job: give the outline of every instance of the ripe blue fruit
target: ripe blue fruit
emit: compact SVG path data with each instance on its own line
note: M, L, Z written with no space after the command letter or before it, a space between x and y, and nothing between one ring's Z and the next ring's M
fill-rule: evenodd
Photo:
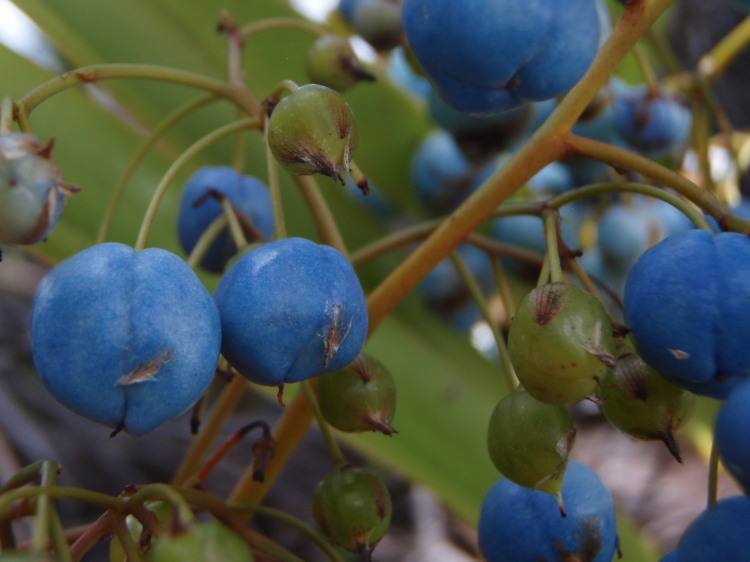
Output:
M44 145L33 135L22 133L9 133L0 136L0 242L20 244L33 244L47 237L57 223L63 208L65 196L71 193L71 187L62 182L59 171L50 156L51 144Z
M495 483L485 496L480 513L478 528L479 548L488 562L536 562L540 560L587 560L593 562L611 562L616 549L616 524L614 504L607 489L592 469L578 461L570 461L563 482L561 496L566 515L562 516L556 498L548 493L518 485L505 478Z
M738 482L746 493L750 492L750 382L746 382L734 388L723 404L716 419L714 435L722 463Z
M411 50L446 102L460 111L479 114L498 113L519 105L525 100L542 100L552 98L567 91L580 79L591 63L598 48L601 29L594 0L574 0L562 3L534 0L519 3L513 0L475 0L470 3L447 0L403 0L402 15L405 33Z
M615 123L620 134L633 148L651 157L657 157L669 154L675 154L686 147L692 124L692 114L689 108L674 96L666 92L649 90L646 86L632 87L621 86L615 89L616 93L613 106Z
M750 526L750 498L745 495L726 497L704 511L689 525L679 542L677 560L681 562L704 562L709 561L740 562L747 560L747 530Z
M452 135L445 130L439 129L434 131L422 141L412 158L410 173L411 183L417 198L424 209L432 217L452 212L472 191L472 170L470 164L460 149Z
M701 230L689 230L663 240L642 254L629 272L624 289L624 317L638 351L644 361L673 383L699 394L716 398L725 398L734 387L750 376L750 357L746 349L750 334L750 323L746 312L750 306L750 238L737 233L714 234Z
M220 314L223 334L222 355L246 378L260 385L274 385L305 380L314 376L344 368L355 359L363 347L368 327L368 320L365 297L356 273L346 258L335 249L300 238L289 238L264 244L244 254L222 276L214 295Z
M168 251L154 248L136 252L130 247L115 242L93 246L63 261L50 271L38 287L32 306L31 329L33 360L42 382L58 400L73 411L97 422L135 434L146 433L182 413L198 400L212 380L219 353L221 336L218 312L210 294L183 260Z
M195 172L189 179L182 194L178 219L178 232L180 243L185 252L190 253L204 232L223 212L220 201L212 193L226 197L240 216L254 227L264 239L270 238L274 230L274 223L271 199L269 191L261 181L251 176L242 175L231 167L223 166L206 166ZM210 272L222 272L230 258L237 253L237 245L226 227L215 239L200 262L201 267Z

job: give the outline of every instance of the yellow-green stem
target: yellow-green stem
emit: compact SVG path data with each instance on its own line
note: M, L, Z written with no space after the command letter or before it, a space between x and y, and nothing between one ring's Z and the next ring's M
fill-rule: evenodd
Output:
M698 72L709 79L714 79L718 78L743 50L746 45L750 42L750 17L747 17L708 52L701 59L698 65Z
M295 175L294 178L307 205L315 220L320 238L322 242L335 248L348 257L348 253L344 239L339 229L332 213L323 196L317 183L312 176L299 176Z
M719 451L716 439L713 440L709 459L709 467L707 491L707 506L710 507L717 503L718 495L718 481L719 459Z
M226 125L209 133L197 141L182 153L172 164L162 178L154 193L144 216L135 246L135 250L141 250L145 248L146 243L149 232L159 206L170 184L182 167L200 152L215 142L238 131L251 128L257 128L260 124L260 120L256 118L247 118Z
M17 101L16 105L23 114L26 119L37 106L51 97L73 86L113 79L139 79L178 84L203 90L226 99L238 106L246 115L257 116L261 115L261 106L246 89L199 74L174 68L147 64L112 63L77 68L39 85Z
M244 248L248 243L247 239L234 208L228 198L222 198L221 202L223 213L227 218L229 228L233 239L237 248Z
M304 393L300 392L294 398L292 402L285 407L281 417L277 422L273 430L273 437L276 443L276 449L266 469L264 482L254 481L252 467L247 469L235 486L229 497L228 501L233 503L248 504L260 504L279 474L307 431L314 417L311 405ZM248 520L249 513L243 519Z
M269 190L271 197L275 230L274 239L283 239L287 237L287 232L283 207L283 200L281 192L281 184L279 174L278 164L272 152L267 138L268 126L268 117L264 117L264 141L266 149L266 158Z
M482 318L491 330L498 352L501 362L503 375L508 392L512 392L518 384L514 369L508 353L505 341L490 313L489 305L474 275L469 268L458 252L452 252L449 256L452 263L464 283L470 294L472 299L479 309Z
M113 517L111 522L114 532L118 539L125 555L125 559L129 562L144 562L144 558L129 531L125 522L124 517Z
M212 408L208 418L204 421L196 438L189 448L172 481L174 486L182 486L196 474L222 428L246 389L248 382L243 376L235 375L231 382L223 389Z
M228 507L235 511L246 511L267 517L275 519L295 529L308 538L333 562L344 562L344 558L341 557L331 545L328 540L323 537L310 526L299 519L281 510L261 505L229 504Z
M635 171L660 183L671 188L714 217L720 224L724 223L729 229L741 232L750 232L750 221L735 216L728 212L727 208L711 193L678 173L633 152L598 141L573 135L568 135L566 142L575 153L599 160L626 169Z
M50 495L46 493L42 493L37 497L36 504L36 512L31 541L31 551L40 554L48 550L50 543L50 533L52 518L55 514L54 501ZM51 461L44 461L41 470L41 487L46 488L56 485L58 468L58 464Z
M228 226L228 218L226 214L221 214L206 228L199 238L187 259L187 263L191 268L195 270L211 245L219 234Z
M267 18L251 23L239 29L239 34L241 38L246 39L252 35L264 31L276 29L292 29L307 32L319 37L324 35L328 32L324 28L308 20L284 17L279 17L275 18Z
M546 261L548 262L550 270L550 278L552 283L562 282L563 278L560 260L557 231L558 213L554 210L548 210L543 213L545 242L546 248Z
M104 242L117 205L128 182L140 163L164 132L182 118L209 103L218 99L216 95L209 94L190 101L177 109L160 123L149 135L136 152L125 171L121 176L113 191L111 198L104 212L96 238L95 243L100 243Z
M11 133L13 130L13 115L14 105L11 96L5 96L0 107L0 135L5 135Z
M330 426L323 416L318 405L313 381L308 380L301 383L302 392L304 393L309 403L322 435L330 456L332 464L337 467L342 466L346 461L344 456L337 442Z

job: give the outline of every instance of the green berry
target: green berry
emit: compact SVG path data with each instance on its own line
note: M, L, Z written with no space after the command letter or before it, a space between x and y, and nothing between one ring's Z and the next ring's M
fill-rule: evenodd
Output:
M357 144L358 136L353 113L339 93L332 89L318 84L309 84L298 88L278 103L269 117L267 136L271 151L282 167L292 174L299 175L324 174L344 184L341 171L349 171L351 158Z
M147 559L150 562L172 562L176 561L185 562L252 562L254 558L249 546L242 538L219 522L212 520L205 522L199 522L192 525L185 530L172 535L164 535L155 540Z
M665 379L654 369L650 367L631 349L617 357L615 368L604 381L597 394L601 400L601 409L608 421L615 427L634 438L642 440L662 440L677 460L682 460L674 433L687 422L695 407L695 395L671 383Z
M547 404L537 400L526 391L518 391L503 398L494 409L490 419L487 444L491 460L498 470L507 478L519 485L543 491L556 496L560 493L568 457L574 443L575 429L568 409L564 405Z
M521 302L511 324L508 337L508 350L517 375L524 389L540 401L555 404L568 404L576 402L592 394L599 382L603 380L614 361L614 342L611 323L602 305L593 295L574 285L562 283L551 283L533 289Z
M333 35L325 35L318 38L308 50L305 62L305 69L312 82L328 87L340 92L347 90L361 80L374 80L375 78L371 73L367 72L355 53L349 41L344 37Z
M330 425L345 432L379 431L387 435L396 432L391 425L395 410L396 389L394 379L390 372L380 361L362 352L349 366L344 369L320 376L317 388L317 396L321 414Z
M383 480L373 471L363 467L345 466L333 470L320 481L313 492L313 515L316 522L331 543L350 551L365 554L373 549L388 529L392 513L392 505L389 492Z

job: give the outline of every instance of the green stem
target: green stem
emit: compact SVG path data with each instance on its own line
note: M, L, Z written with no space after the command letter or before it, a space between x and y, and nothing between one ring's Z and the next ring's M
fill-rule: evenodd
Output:
M249 24L239 29L239 34L241 38L246 39L252 35L264 31L276 29L294 29L310 33L318 37L326 35L327 31L320 26L307 20L285 17L278 17L274 18L267 18Z
M47 459L42 459L23 467L19 470L0 487L0 496L13 489L19 488L28 484L39 478L43 468L48 461Z
M119 540L125 555L125 559L129 562L144 562L144 558L129 531L123 517L114 516L111 520L111 524L115 534Z
M143 219L135 246L135 250L142 250L145 246L150 229L161 201L170 183L185 164L210 145L227 136L248 128L257 128L260 124L260 120L256 118L249 118L233 122L211 132L197 141L182 153L173 163L162 178L153 195Z
M234 208L228 198L222 198L220 203L223 211L223 215L226 216L231 235L238 249L244 248L248 243L247 239Z
M79 488L59 486L28 486L23 488L13 490L0 495L0 519L6 517L9 510L14 502L25 499L31 498L35 498L43 494L47 494L51 497L77 500L102 506L117 513L121 513L124 509L123 503L117 498L104 494Z
M221 214L207 227L201 235L188 256L187 263L191 268L195 270L211 245L219 234L228 226L228 218L226 214Z
M0 135L4 135L12 133L13 129L13 114L14 106L12 98L9 96L4 96L0 109Z
M261 106L246 89L199 74L163 66L141 64L113 63L82 67L63 74L36 87L16 102L16 106L21 110L25 118L40 104L51 97L73 86L113 79L140 79L178 84L199 89L229 100L250 116L257 116L261 114Z
M483 319L490 329L496 345L501 362L503 375L509 392L511 392L517 387L518 382L507 348L505 340L499 330L491 315L489 305L474 275L469 268L458 252L452 252L449 256L452 263L465 285L470 294L472 299L477 306Z
M275 519L295 529L308 538L333 562L344 562L344 558L339 555L330 544L328 540L323 537L310 526L298 519L281 510L266 506L241 504L232 503L228 506L235 511L249 511L259 515Z
M661 200L675 207L689 218L699 228L711 230L704 216L681 198L667 191L651 185L634 182L611 182L592 184L574 189L554 197L543 203L548 207L559 209L568 204L578 200L606 193L621 193L626 192L639 194Z
M562 268L560 260L557 231L558 215L557 210L548 210L543 213L545 242L546 248L546 259L549 264L550 272L550 278L552 283L563 282Z
M60 517L56 510L51 513L50 528L50 534L52 543L53 551L56 557L55 560L58 562L73 562L73 558L71 552Z
M197 436L190 446L172 481L174 486L182 486L196 474L203 460L207 455L227 419L243 395L248 382L243 376L235 375L231 382L223 389L215 403L208 417L203 423Z
M598 141L574 135L568 135L566 142L574 153L590 157L621 168L635 171L655 181L671 188L712 216L722 225L733 231L750 232L750 221L735 216L710 192L692 182L683 176L647 158L641 156L633 152Z
M437 264L478 226L491 215L497 207L546 165L569 154L569 146L564 139L578 118L615 69L646 29L672 4L674 0L631 1L585 75L560 103L552 115L520 149L455 211L432 235L403 261L368 297L370 334L398 304Z
M309 403L322 435L330 456L332 464L336 467L340 467L347 462L334 436L330 426L323 416L319 408L315 392L312 381L303 381L301 384L302 390Z
M168 501L177 511L179 521L184 525L191 523L195 518L192 510L189 504L176 488L167 484L156 483L145 485L139 488L137 492L127 497L125 501L127 509L144 504L147 501L155 499Z
M281 184L279 175L278 164L272 152L267 137L268 125L268 117L264 117L264 142L266 149L266 159L268 175L268 184L271 197L275 229L275 239L283 239L287 237L287 232L283 207L283 200L281 192Z
M114 189L110 200L104 212L95 242L97 244L104 242L117 205L128 182L140 163L159 138L172 126L179 120L207 104L218 99L216 95L209 94L190 101L179 108L161 122L157 127L152 130L147 139L143 142L125 170Z
M707 78L712 79L718 78L743 50L746 45L750 42L750 17L747 17L729 33L707 53L702 57L698 65L698 72Z
M348 253L344 239L338 227L334 217L322 194L316 181L312 176L302 176L294 175L293 178L297 184L304 199L315 220L320 238L322 242L335 248L348 257Z
M37 497L36 504L36 513L31 542L31 551L40 554L48 550L50 542L50 529L52 517L55 513L54 508L54 502L48 493L42 493ZM58 469L58 465L51 461L44 461L41 470L41 487L46 489L56 484Z
M719 458L719 452L716 440L714 438L712 445L709 458L708 489L707 506L710 507L717 503L718 496L718 480Z

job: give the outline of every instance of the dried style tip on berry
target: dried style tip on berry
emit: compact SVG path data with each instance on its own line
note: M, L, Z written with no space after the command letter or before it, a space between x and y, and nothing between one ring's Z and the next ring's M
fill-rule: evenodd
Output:
M342 370L324 375L319 380L317 388L317 397L322 416L330 425L344 432L378 431L387 435L397 432L391 425L395 410L395 383L391 374L385 366L372 356L362 352L349 366Z
M392 504L389 491L382 479L373 471L363 467L346 466L333 470L320 481L313 492L313 518L331 543L347 550L368 556L378 543L389 527L392 513Z
M352 111L340 95L335 90L318 84L310 84L298 88L289 95L278 102L269 118L267 136L272 153L284 169L295 175L323 174L345 185L341 173L351 171L351 159L358 142L358 135Z
M694 410L695 398L693 394L670 383L644 362L628 345L627 351L618 357L614 368L597 391L602 411L609 422L618 429L634 438L642 440L661 440L677 461L681 463L681 457L675 432L687 422Z
M338 91L342 92L352 87L361 80L374 81L376 76L366 70L357 56L348 40L344 37L333 35L326 35L317 39L307 52L305 63L306 71L311 81Z
M35 136L24 133L9 133L0 136L0 242L19 244L33 244L46 238L55 226L61 214L66 196L76 192L77 188L63 182L59 171L51 157L53 140L45 145Z

